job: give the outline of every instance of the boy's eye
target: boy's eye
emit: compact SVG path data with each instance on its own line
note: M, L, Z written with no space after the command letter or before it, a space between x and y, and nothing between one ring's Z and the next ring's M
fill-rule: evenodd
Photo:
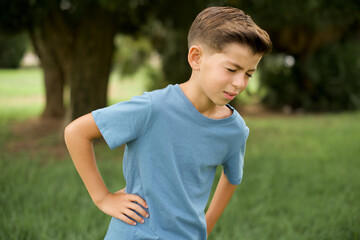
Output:
M246 73L246 74L250 79L252 76L252 74Z
M226 69L230 72L237 72L235 71L237 70L228 68Z

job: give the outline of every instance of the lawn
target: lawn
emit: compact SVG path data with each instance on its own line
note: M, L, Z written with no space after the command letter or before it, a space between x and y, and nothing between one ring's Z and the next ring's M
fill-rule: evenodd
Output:
M255 240L259 239L272 240L356 240L360 238L360 112L352 113L294 116L244 117L251 131L248 139L243 182L239 187L209 239L214 240ZM40 114L43 107L43 90L39 69L25 69L16 71L0 70L0 239L103 239L110 218L98 210L91 201L67 154L55 154L54 145L64 146L57 131L28 140L31 144L25 144L26 136L17 133L31 123L27 120ZM101 142L96 144L95 148L100 170L109 188L113 191L122 188L125 184L122 174L122 148L111 151ZM117 81L118 75L113 75L111 80L110 103L128 99L144 90L144 81L139 78L135 80ZM222 170L218 168L217 179Z

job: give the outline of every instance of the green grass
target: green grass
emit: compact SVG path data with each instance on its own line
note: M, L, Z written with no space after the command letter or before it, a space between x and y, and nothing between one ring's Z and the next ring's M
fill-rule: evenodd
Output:
M273 240L360 240L360 235L360 112L354 113L315 115L290 117L245 118L251 131L248 141L243 181L236 192L209 239L214 240L240 239L249 240L260 239ZM59 159L48 152L46 146L50 148L54 141L43 141L45 148L32 153L27 150L9 151L8 144L19 139L9 130L14 121L20 121L41 114L41 101L30 106L24 102L18 102L14 107L0 108L0 239L102 239L106 231L110 218L98 210L91 201L68 156ZM31 78L40 77L39 72L22 74L20 70L12 73L0 71L0 95L5 94L10 98L37 97L42 94L41 79L32 81L24 77L33 74ZM122 148L111 151L104 144L97 144L95 149L100 170L111 191L122 188L125 184L122 174ZM128 80L122 83L127 87L113 86L114 96L112 101L116 101L115 96L125 89L130 89L124 98L130 98L132 93L136 94L143 91L143 79L133 81ZM15 89L4 94L7 84L2 83L4 74L9 76L7 81L13 81ZM45 139L53 139L57 136L49 136ZM222 170L218 168L217 179Z
M24 68L19 70L0 70L0 121L8 121L9 119L22 120L25 118L38 116L42 111L45 105L45 92L42 71L38 68ZM133 77L120 77L117 71L113 71L110 76L109 89L109 104L114 104L115 102L128 100L133 96L138 95L145 91L145 87L148 79L144 71L140 71ZM68 95L69 97L68 89L65 87L65 103L69 102Z
M8 121L12 119L22 120L26 118L39 115L44 106L44 88L42 82L42 72L37 68L24 68L26 69L16 70L11 69L9 70L0 69L0 121Z
M311 116L288 118L246 119L251 131L247 146L245 169L243 181L229 207L222 218L224 224L218 226L214 239L325 239L360 239L360 206L358 202L360 198L360 183L359 179L360 165L360 113L350 114ZM225 224L233 222L238 224Z
M23 96L21 97L32 96L38 96L44 93L44 87L41 83L42 79L42 72L37 68L25 68L20 70L12 69L2 69L0 72L0 85L1 99L16 96L16 97Z

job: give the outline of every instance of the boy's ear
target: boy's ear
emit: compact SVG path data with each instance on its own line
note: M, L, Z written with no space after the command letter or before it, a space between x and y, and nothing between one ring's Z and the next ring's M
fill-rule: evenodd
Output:
M188 54L188 60L189 64L193 70L199 70L200 68L201 59L202 53L202 49L201 47L197 45L194 45L190 47Z

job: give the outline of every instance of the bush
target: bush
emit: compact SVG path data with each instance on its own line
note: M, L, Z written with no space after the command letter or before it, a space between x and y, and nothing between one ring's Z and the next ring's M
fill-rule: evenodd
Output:
M153 50L150 42L145 38L137 38L125 35L117 35L115 39L116 51L114 60L116 68L119 70L121 75L126 76L130 76L134 74L143 66L147 63L150 57Z
M329 111L352 110L360 108L360 87L359 76L360 62L358 58L360 51L360 46L354 39L346 42L333 43L320 49L313 54L304 59L301 59L283 54L275 54L265 57L261 74L262 85L268 90L263 100L266 105L272 108L279 108L287 105L294 109L302 109L308 111ZM296 61L292 66L292 59Z
M15 35L11 35L13 36L5 35L0 35L0 68L18 68L26 50L28 41L25 34L19 34Z

